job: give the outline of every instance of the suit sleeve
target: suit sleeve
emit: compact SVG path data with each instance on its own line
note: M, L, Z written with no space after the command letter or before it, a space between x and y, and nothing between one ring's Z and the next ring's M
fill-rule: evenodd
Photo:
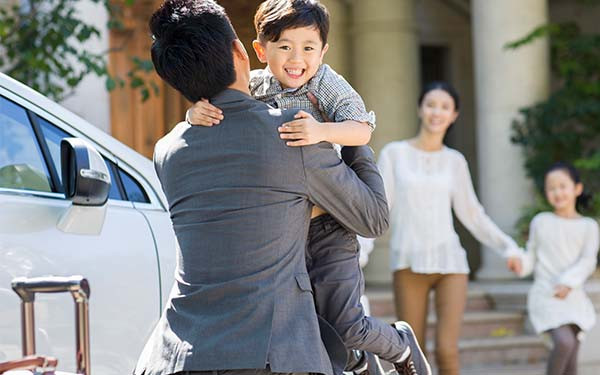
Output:
M342 148L342 155L343 161L338 158L330 144L322 142L316 145L302 147L302 155L306 177L308 194L311 201L325 210L341 224L350 230L364 237L378 237L386 231L389 225L388 216L388 209L383 182L374 160L373 152L368 146L346 147Z

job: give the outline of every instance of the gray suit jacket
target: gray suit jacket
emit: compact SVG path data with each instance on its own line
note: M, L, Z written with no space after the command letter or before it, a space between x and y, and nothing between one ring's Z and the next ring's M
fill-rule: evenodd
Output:
M269 365L273 372L309 372L331 374L332 368L320 338L310 282L305 265L304 257L312 200L351 230L365 236L378 236L388 228L388 211L382 180L373 161L372 151L366 147L344 149L343 156L352 169L339 159L331 146L326 143L299 148L289 147L279 137L277 127L293 118L295 111L276 110L238 91L229 89L213 98L212 103L223 110L225 118L220 125L210 128L180 123L156 145L154 159L156 170L167 198L172 221L178 243L178 261L174 284L167 306L140 357L135 373L149 375L193 371L231 369L262 369Z

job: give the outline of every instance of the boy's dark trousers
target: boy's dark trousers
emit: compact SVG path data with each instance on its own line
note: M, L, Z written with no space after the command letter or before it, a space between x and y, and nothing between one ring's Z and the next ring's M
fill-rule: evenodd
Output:
M399 361L407 346L404 340L391 325L379 320L365 315L360 299L364 291L364 281L362 271L359 264L359 247L356 235L348 231L338 223L327 213L311 220L308 238L306 258L308 272L312 283L317 313L333 326L343 341L348 350L361 350L370 352L390 362L395 362Z

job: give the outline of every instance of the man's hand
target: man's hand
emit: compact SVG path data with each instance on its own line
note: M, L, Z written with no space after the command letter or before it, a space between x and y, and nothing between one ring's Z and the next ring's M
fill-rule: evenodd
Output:
M518 275L521 274L522 270L522 262L519 256L512 256L507 259L507 268L511 271Z
M302 146L315 144L326 140L327 127L314 119L313 116L306 112L301 110L295 116L295 120L284 124L277 129L279 130L281 139L288 140L285 145L292 146Z
M571 288L565 285L560 284L556 286L554 290L555 292L554 297L561 299L565 299L567 297L571 290Z
M218 125L223 118L222 111L218 108L209 103L208 99L202 99L189 108L186 114L186 121L191 125L208 126Z

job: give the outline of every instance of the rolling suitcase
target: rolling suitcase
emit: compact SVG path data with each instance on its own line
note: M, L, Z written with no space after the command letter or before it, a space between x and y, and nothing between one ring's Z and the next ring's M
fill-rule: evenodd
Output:
M54 371L58 361L54 358L35 355L35 349L34 301L36 293L54 293L69 292L73 297L76 307L75 311L76 329L76 374L90 375L89 328L89 320L88 301L90 294L90 288L87 280L81 276L63 277L48 276L36 278L17 278L12 281L12 287L22 300L21 306L22 346L23 358L18 360L0 363L0 374L5 375L75 375L70 373Z

